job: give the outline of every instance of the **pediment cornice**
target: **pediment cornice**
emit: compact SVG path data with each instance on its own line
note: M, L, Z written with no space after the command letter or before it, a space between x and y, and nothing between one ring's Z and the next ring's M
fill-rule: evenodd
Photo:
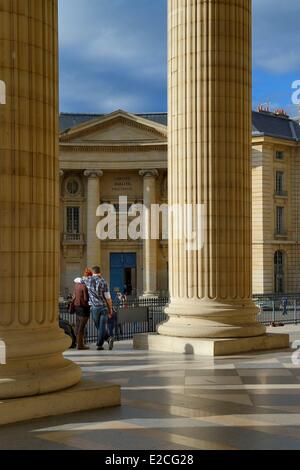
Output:
M110 153L117 152L132 152L163 151L167 151L168 147L168 143L167 142L157 142L123 143L107 143L101 144L97 143L93 144L60 142L60 149L62 150L76 153L77 152L83 152L87 153L102 152Z
M163 125L148 120L144 118L127 113L123 111L117 111L117 112L77 126L66 132L60 133L60 142L63 143L71 142L84 137L90 134L106 129L111 126L117 124L121 124L149 132L155 136L160 138L167 139L167 127Z

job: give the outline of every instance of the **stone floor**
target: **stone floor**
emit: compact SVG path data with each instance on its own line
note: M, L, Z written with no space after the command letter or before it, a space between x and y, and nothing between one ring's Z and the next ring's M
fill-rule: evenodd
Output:
M259 354L217 359L132 351L130 342L116 345L115 351L99 353L93 350L83 353L71 352L67 355L80 364L85 374L98 380L118 383L122 385L123 406L115 409L93 411L2 427L0 431L0 449L99 449L112 450L155 449L159 450L226 449L300 449L300 365L293 364L291 351ZM279 332L292 332L292 340L300 339L300 327L288 327L275 329Z

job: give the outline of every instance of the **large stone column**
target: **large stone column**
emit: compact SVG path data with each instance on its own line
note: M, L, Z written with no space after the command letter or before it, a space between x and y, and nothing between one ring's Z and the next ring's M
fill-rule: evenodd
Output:
M223 354L275 346L274 338L265 336L265 329L256 319L258 310L252 301L251 270L251 176L250 169L251 121L251 0L169 0L169 205L191 204L195 209L197 204L203 205L204 246L194 251L189 250L189 242L183 238L176 239L182 220L171 212L169 232L169 260L171 303L166 311L170 319L158 328L159 336L150 336L147 340L149 348L208 354ZM276 346L288 346L288 338L284 335Z
M0 425L37 418L91 409L120 405L120 387L92 382L86 379L80 382L81 370L75 363L65 360L62 354L69 346L71 342L58 325L59 267L58 121L57 38L57 0L0 0L0 81L5 82L6 95L0 104L0 283L1 287L0 302ZM3 348L7 354L4 362Z
M144 287L143 298L154 298L158 296L157 291L157 240L151 238L151 208L153 204L156 204L156 180L158 176L158 170L142 170L138 173L143 177L143 184L144 204L146 211L144 215L144 227L146 235L143 248L143 283Z
M88 178L87 193L87 266L91 267L101 264L101 250L100 241L96 234L96 230L99 220L96 215L96 213L100 203L100 179L103 175L103 172L100 170L86 170L83 175Z
M0 247L1 251L0 278L1 291L0 300L0 339L5 342L7 350L7 364L0 367L0 399L30 396L64 389L79 382L81 375L79 367L63 358L62 353L71 344L58 325L59 232L58 163L58 137L57 24L57 0L1 0L0 5L0 77L6 84L6 104L0 106Z

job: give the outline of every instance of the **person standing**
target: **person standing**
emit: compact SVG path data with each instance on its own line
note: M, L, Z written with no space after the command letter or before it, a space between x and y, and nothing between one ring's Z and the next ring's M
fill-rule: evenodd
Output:
M112 301L108 285L101 273L100 267L96 266L92 268L93 276L86 279L84 281L87 287L89 296L89 304L91 308L91 314L98 332L97 345L97 350L100 351L104 350L103 346L106 338L108 320L113 318Z
M282 309L283 313L282 311L283 316L289 315L288 314L288 299L287 297L283 297L282 300Z
M76 328L75 332L77 341L77 350L88 350L89 348L84 343L85 329L90 317L90 313L89 298L88 290L86 286L83 282L81 278L77 278L74 282L75 284L73 300L72 302L73 304L76 316Z

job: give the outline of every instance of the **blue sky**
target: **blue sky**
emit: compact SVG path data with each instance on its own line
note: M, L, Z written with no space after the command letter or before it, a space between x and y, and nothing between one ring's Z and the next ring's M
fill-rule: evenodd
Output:
M167 111L167 30L167 0L59 0L60 10L60 91L61 111L70 112L105 113L121 108L131 112L152 112ZM291 83L300 78L300 0L253 0L253 34L253 107L269 101L271 108L283 107L292 115L296 115L298 110L291 102Z

